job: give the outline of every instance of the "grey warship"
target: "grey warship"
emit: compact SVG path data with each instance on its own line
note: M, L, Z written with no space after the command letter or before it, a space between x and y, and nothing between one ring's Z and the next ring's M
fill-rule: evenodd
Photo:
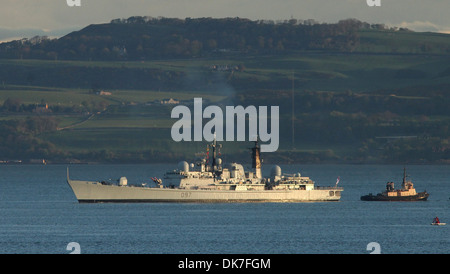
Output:
M279 166L272 166L270 178L263 178L261 171L260 148L257 140L252 150L252 171L246 172L241 164L233 163L224 168L221 159L217 157L218 151L222 146L214 140L212 144L208 144L206 156L190 165L185 161L180 162L177 169L165 173L163 179L152 178L156 185L151 187L143 185L129 185L126 177L121 177L118 184L90 181L72 180L69 176L69 170L67 170L67 181L74 193L79 203L113 203L150 202L197 203L225 203L230 202L234 203L267 202L285 202L339 201L341 197L342 187L317 187L309 177L303 177L300 173L292 174L282 174ZM210 149L212 153L211 159L208 158Z

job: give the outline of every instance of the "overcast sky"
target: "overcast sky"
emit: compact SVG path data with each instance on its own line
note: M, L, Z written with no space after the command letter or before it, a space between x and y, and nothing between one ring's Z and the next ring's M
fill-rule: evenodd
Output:
M450 32L450 0L381 0L381 7L369 7L366 0L81 0L81 7L69 7L66 0L0 0L0 41L16 38L29 38L35 35L62 36L73 30L78 30L90 24L105 23L117 18L127 18L131 16L175 17L180 18L215 17L213 18L234 17L248 18L253 20L262 19L283 20L292 18L299 19L314 19L320 22L333 23L343 19L354 18L371 23L381 23L391 26L406 27L416 31Z

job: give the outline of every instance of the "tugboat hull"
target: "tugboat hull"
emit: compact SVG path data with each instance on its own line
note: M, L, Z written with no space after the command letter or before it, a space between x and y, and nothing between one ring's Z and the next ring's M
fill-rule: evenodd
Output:
M373 195L372 194L361 196L361 200L364 201L426 201L429 196L430 195L426 192L421 192L416 195L408 196L386 196L381 194Z

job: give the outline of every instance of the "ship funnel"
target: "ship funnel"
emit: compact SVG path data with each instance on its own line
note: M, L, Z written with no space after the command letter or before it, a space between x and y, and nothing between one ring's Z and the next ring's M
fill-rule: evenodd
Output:
M261 165L260 152L260 148L257 140L255 141L255 145L252 149L251 147L252 153L252 168L256 169L255 170L256 178L261 178Z

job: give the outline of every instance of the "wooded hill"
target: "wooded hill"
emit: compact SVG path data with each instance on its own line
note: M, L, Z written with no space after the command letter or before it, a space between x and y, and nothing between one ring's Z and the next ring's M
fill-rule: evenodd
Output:
M331 49L341 51L353 51L358 44L358 37L356 33L360 22L349 20L343 21L337 24L299 24L295 21L278 24L262 21L254 21L236 18L218 19L207 18L195 19L181 19L133 17L124 20L118 19L108 24L92 25L61 38L52 40L39 38L18 41L5 44L0 49L1 57L12 58L58 59L75 60L148 60L166 58L185 58L198 57L220 52L259 53L279 53L286 50Z
M280 106L280 147L278 152L264 155L265 163L320 162L385 163L450 163L450 34L422 33L349 19L333 24L321 24L312 20L258 21L236 18L213 19L209 18L187 19L132 17L127 19L116 19L107 24L92 25L57 39L37 37L0 44L0 159L45 159L55 162L82 161L105 162L178 162L204 150L204 142L176 143L171 139L170 130L175 120L169 118L173 105L160 102L172 98L190 107L194 97L200 97L209 103L223 107L227 105ZM225 143L224 156L235 160L248 159L248 142Z
M319 23L313 20L300 21L295 19L275 22L268 20L253 21L248 19L234 18L215 19L211 18L185 19L141 17L131 17L127 19L116 19L107 24L91 25L81 30L69 34L59 39L49 39L45 37L18 40L0 45L0 58L67 60L150 60L172 58L191 58L206 57L219 54L281 54L293 51L311 50L345 52L352 52L433 53L449 54L450 48L441 35L433 34L433 39L411 39L411 32L407 29L389 28L382 24L371 24L354 19L342 20L334 24ZM392 36L383 38L375 34L380 32ZM403 41L399 43L397 39L389 39L399 35Z

